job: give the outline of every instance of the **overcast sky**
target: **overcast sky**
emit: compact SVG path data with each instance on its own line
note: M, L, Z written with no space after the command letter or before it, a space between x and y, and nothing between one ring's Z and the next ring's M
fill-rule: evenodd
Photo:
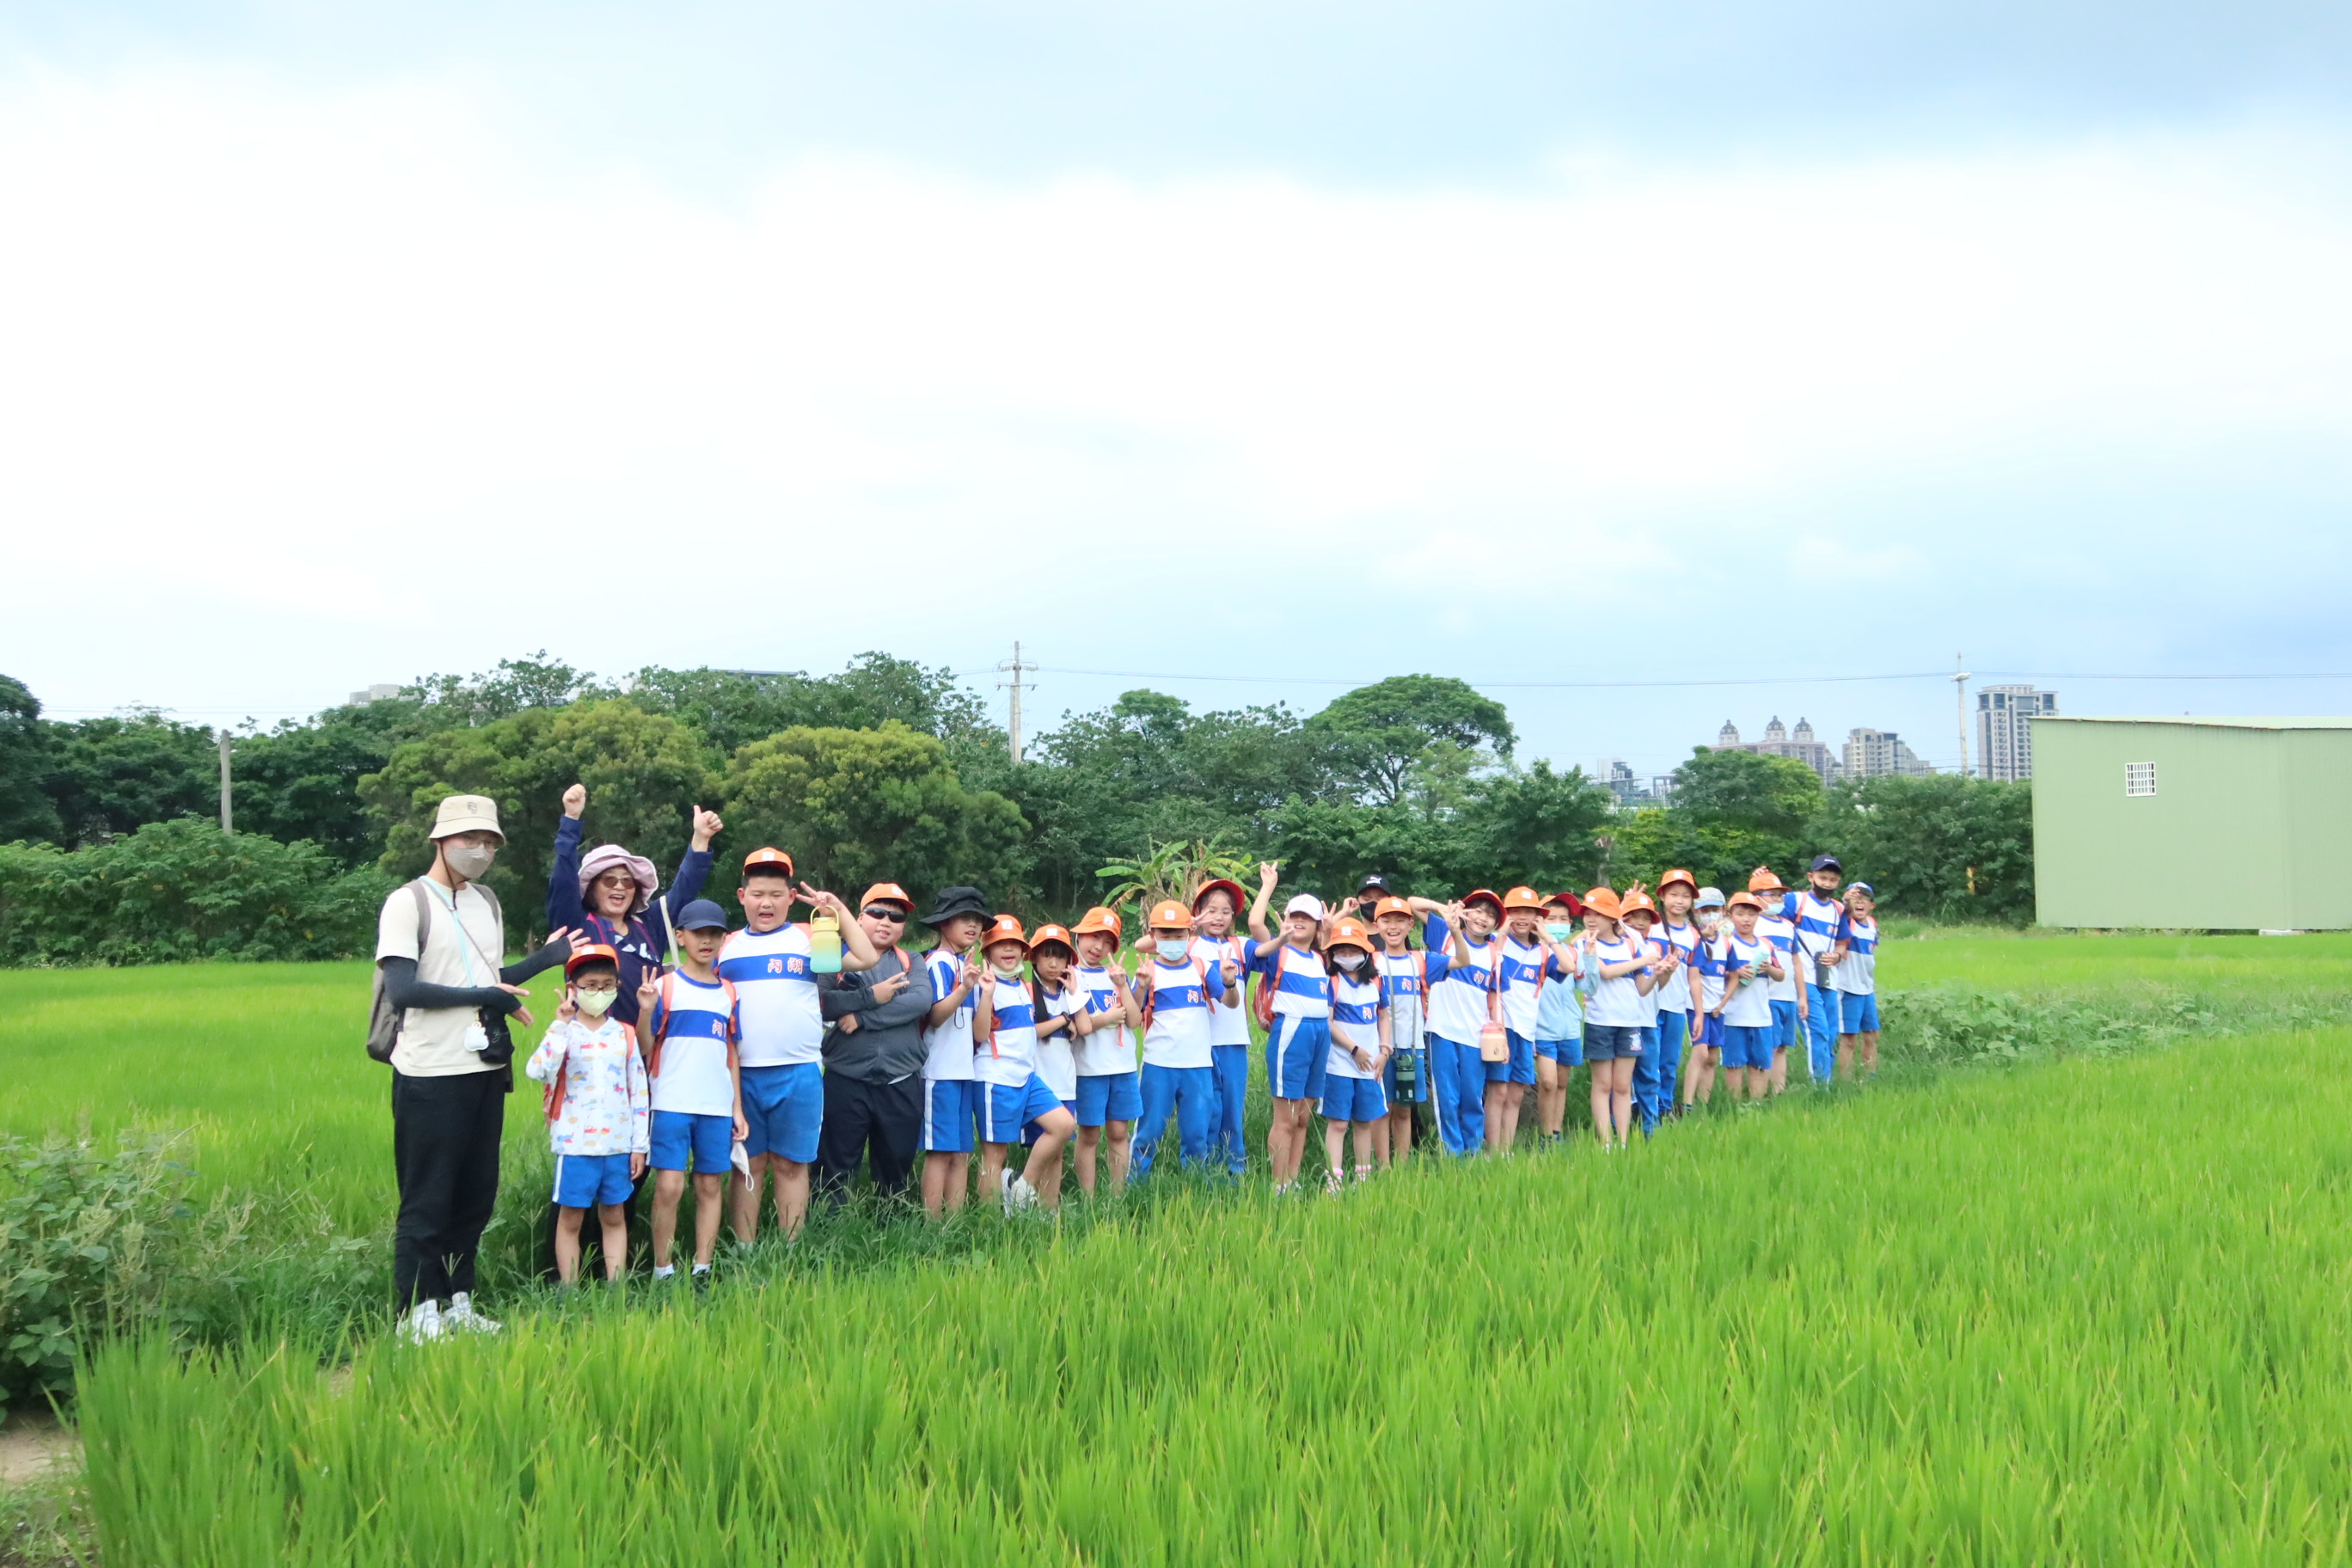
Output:
M2068 712L2346 712L2352 681L2181 679L2185 676L2352 671L2346 519L2352 494L2352 6L1839 0L1664 5L1091 4L0 4L0 509L10 573L0 663L63 715L155 702L199 721L306 712L358 688L541 648L606 673L650 663L828 669L869 647L977 671L1023 647L1039 663L1032 730L1141 681L1206 705L1323 701L1349 683L1413 669L1464 676L1508 702L1530 754L1664 772L1726 720L1897 728L1934 762L1957 760L1951 666L2044 679ZM1769 681L1770 685L1544 688L1506 682Z

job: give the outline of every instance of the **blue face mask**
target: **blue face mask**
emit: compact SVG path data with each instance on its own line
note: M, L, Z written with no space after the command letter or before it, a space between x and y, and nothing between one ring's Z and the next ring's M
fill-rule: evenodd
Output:
M1163 962L1174 963L1182 960L1188 955L1191 941L1189 937L1175 937L1160 935L1154 938L1158 957Z
M1548 923L1544 929L1548 936L1554 942L1565 942L1570 940L1574 934L1574 929L1571 925L1561 923Z

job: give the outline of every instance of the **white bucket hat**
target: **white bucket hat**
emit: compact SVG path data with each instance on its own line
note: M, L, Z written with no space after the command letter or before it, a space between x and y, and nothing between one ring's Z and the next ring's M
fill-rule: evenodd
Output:
M446 796L439 805L435 822L428 837L436 841L467 832L484 831L498 837L502 844L505 837L499 825L495 802L488 797L470 795Z

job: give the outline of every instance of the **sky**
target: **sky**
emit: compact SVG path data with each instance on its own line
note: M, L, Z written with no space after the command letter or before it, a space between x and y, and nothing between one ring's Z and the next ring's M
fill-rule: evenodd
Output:
M1462 677L1508 703L1525 756L1664 773L1725 721L1893 728L1939 766L1959 761L1952 670L2056 689L2062 712L2343 713L2352 702L2352 7L2138 3L1223 4L103 4L0 3L0 525L10 571L0 662L61 718L155 704L200 723L307 714L358 688L546 650L607 675L651 664L826 670L871 647L963 671L991 702L1015 640L1034 663L1030 731L1148 683L1209 708L1281 700L1307 711L1355 683L1412 670Z

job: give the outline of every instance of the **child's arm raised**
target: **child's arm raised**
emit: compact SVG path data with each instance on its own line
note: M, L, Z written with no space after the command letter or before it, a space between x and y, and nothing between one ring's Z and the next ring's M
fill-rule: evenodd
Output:
M972 1034L975 1044L989 1038L993 1034L994 995L995 987L992 982L979 985Z
M1262 862L1260 866L1260 887L1248 913L1248 929L1253 939L1262 943L1274 940L1266 919L1273 894L1278 882L1278 862Z
M932 1005L925 1017L925 1028L935 1030L945 1025L977 984L981 972L978 963L967 959L961 962L956 983Z

